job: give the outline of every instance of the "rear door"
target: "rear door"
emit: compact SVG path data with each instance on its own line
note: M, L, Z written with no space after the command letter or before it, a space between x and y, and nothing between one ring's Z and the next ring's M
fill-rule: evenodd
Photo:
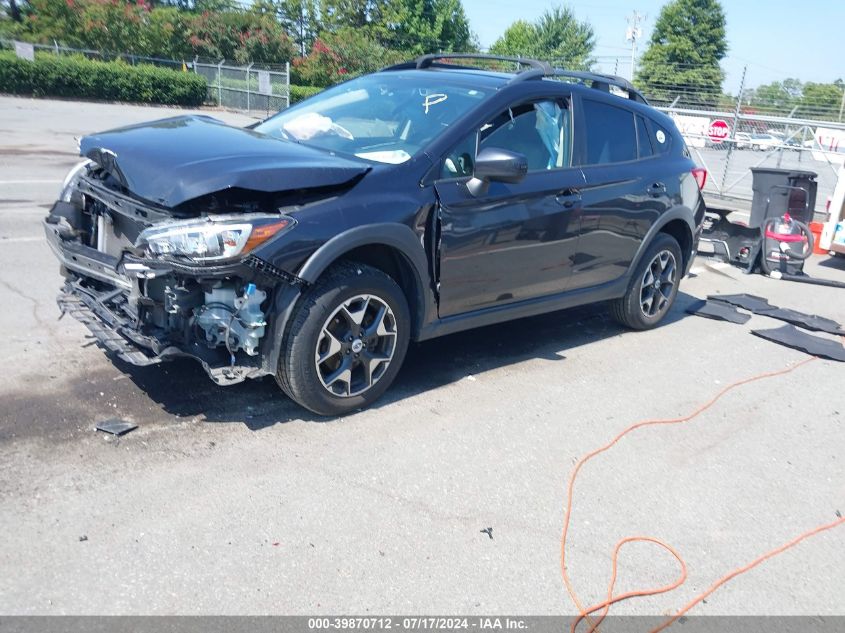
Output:
M571 167L571 119L568 99L556 97L515 104L485 122L445 158L441 178L435 185L440 204L441 224L440 260L440 316L448 316L563 292L567 287L578 237L580 210L580 189L585 182L580 169ZM487 146L520 152L527 157L529 172L520 183L490 182L486 191L473 194L467 187L476 153Z
M571 289L595 286L616 280L626 274L650 225L668 205L667 189L672 185L666 182L653 133L643 116L626 107L620 98L598 97L581 97L577 114L581 142L576 153L586 180L582 195L583 211L580 236L570 285Z

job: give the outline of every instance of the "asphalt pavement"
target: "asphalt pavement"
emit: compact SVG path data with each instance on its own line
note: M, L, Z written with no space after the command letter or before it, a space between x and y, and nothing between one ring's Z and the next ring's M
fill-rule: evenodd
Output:
M179 113L170 109L0 97L0 330L3 334L0 397L0 614L574 614L561 579L559 554L566 481L577 459L638 420L688 414L730 382L791 366L807 355L752 336L751 329L781 325L760 315L741 326L687 315L683 308L710 293L749 293L767 297L771 303L845 321L845 291L712 269L699 257L665 326L645 333L626 332L610 320L601 306L516 321L413 345L397 382L374 408L335 421L312 416L284 397L270 378L221 389L210 382L199 365L188 360L139 369L110 360L73 319L57 320L58 266L43 238L40 222L77 157L74 136ZM624 536L646 533L671 544L687 561L689 580L675 592L617 605L614 614L669 614L725 573L845 511L845 366L817 359L785 375L739 387L687 425L639 430L584 468L575 490L568 567L579 596L592 603L605 597L613 545ZM845 615L845 526L806 541L718 590L692 613L728 615ZM637 543L622 552L618 590L669 583L678 573L672 558L652 545ZM845 281L845 261L812 257L809 274ZM93 430L95 424L110 417L134 422L138 429L118 439ZM207 113L240 126L252 119L225 112Z

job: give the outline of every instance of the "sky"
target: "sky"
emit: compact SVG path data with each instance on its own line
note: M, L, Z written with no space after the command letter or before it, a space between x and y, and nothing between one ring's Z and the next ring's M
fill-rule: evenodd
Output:
M728 55L721 63L727 74L723 88L726 92L736 94L739 88L743 67L747 65L746 87L752 87L793 76L801 81L831 82L838 78L845 78L845 0L721 0L726 16ZM521 19L533 21L547 9L561 3L571 6L579 20L588 21L595 30L597 45L594 56L599 60L598 69L629 77L631 48L625 37L627 26L626 18L636 10L647 17L641 24L643 36L638 48L643 52L664 1L654 0L599 0L595 3L581 0L554 2L550 0L462 0L465 10L482 47L489 47L514 20Z

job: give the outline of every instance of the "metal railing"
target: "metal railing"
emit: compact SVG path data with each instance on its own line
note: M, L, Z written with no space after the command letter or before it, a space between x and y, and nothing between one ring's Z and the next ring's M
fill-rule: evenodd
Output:
M709 205L748 210L752 197L752 168L763 167L813 171L817 173L818 191L816 199L816 213L823 212L827 201L835 189L839 169L845 161L845 123L734 112L712 111L666 107L658 107L674 119L697 163L707 169L709 175L703 192Z
M36 51L51 53L57 55L79 55L93 60L108 61L121 60L132 65L145 64L167 67L178 70L182 68L185 61L123 53L114 53L96 50L67 47L54 43L53 45L39 44L31 44ZM15 41L0 38L0 49L9 49L14 50Z

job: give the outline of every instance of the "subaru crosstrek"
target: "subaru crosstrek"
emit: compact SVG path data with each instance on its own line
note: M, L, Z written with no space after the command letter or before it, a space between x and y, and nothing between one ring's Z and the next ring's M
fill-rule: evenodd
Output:
M273 374L284 393L318 414L337 415L369 405L387 389L401 367L409 342L583 304L608 300L613 315L631 329L656 327L670 309L695 253L705 209L700 191L707 173L695 166L672 119L653 109L627 81L612 76L557 70L539 61L498 58L519 64L518 72L492 71L465 64L486 56L431 55L342 83L245 130L203 116L180 116L84 137L79 146L85 161L72 170L43 225L65 279L59 307L84 323L108 351L137 366L185 356L198 360L216 383L224 385Z

